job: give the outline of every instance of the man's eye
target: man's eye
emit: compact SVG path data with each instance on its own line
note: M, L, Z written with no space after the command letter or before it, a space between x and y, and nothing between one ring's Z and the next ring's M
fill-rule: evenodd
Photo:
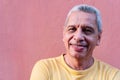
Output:
M75 27L70 27L72 28L68 28L69 33L70 32L72 32L76 31L76 28Z
M92 29L86 28L82 30L84 31L83 32L88 35L94 33L94 30Z

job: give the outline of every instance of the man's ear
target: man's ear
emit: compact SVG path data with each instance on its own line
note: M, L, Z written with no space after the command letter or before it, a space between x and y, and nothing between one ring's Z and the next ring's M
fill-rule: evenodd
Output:
M101 39L101 33L99 33L98 36L96 45L99 46Z

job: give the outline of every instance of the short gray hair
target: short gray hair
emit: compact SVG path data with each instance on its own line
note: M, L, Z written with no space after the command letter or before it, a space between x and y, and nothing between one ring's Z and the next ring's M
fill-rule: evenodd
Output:
M65 24L66 25L68 21L69 17L70 16L72 12L77 11L82 11L88 13L92 13L96 15L96 20L97 18L96 23L97 21L98 31L101 32L102 32L102 21L100 13L98 9L92 6L86 5L87 4L83 4L75 6L69 11L69 12L66 19Z

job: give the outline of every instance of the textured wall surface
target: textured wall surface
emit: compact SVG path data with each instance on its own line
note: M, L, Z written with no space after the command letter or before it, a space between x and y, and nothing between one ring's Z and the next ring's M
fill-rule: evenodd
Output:
M29 80L30 74L33 66L37 60L45 58L57 56L61 54L63 52L65 52L64 46L62 40L62 31L64 23L67 13L74 5L81 4L86 3L84 4L89 4L95 6L100 9L100 10L102 14L103 24L103 32L100 46L96 48L94 52L94 56L118 68L120 68L120 38L120 4L120 0L0 0L0 80Z

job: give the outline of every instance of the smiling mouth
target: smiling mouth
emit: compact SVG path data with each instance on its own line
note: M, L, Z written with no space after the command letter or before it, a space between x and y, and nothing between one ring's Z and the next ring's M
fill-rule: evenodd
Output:
M83 52L88 46L87 45L75 44L70 44L70 47L71 45L73 49L78 52Z

